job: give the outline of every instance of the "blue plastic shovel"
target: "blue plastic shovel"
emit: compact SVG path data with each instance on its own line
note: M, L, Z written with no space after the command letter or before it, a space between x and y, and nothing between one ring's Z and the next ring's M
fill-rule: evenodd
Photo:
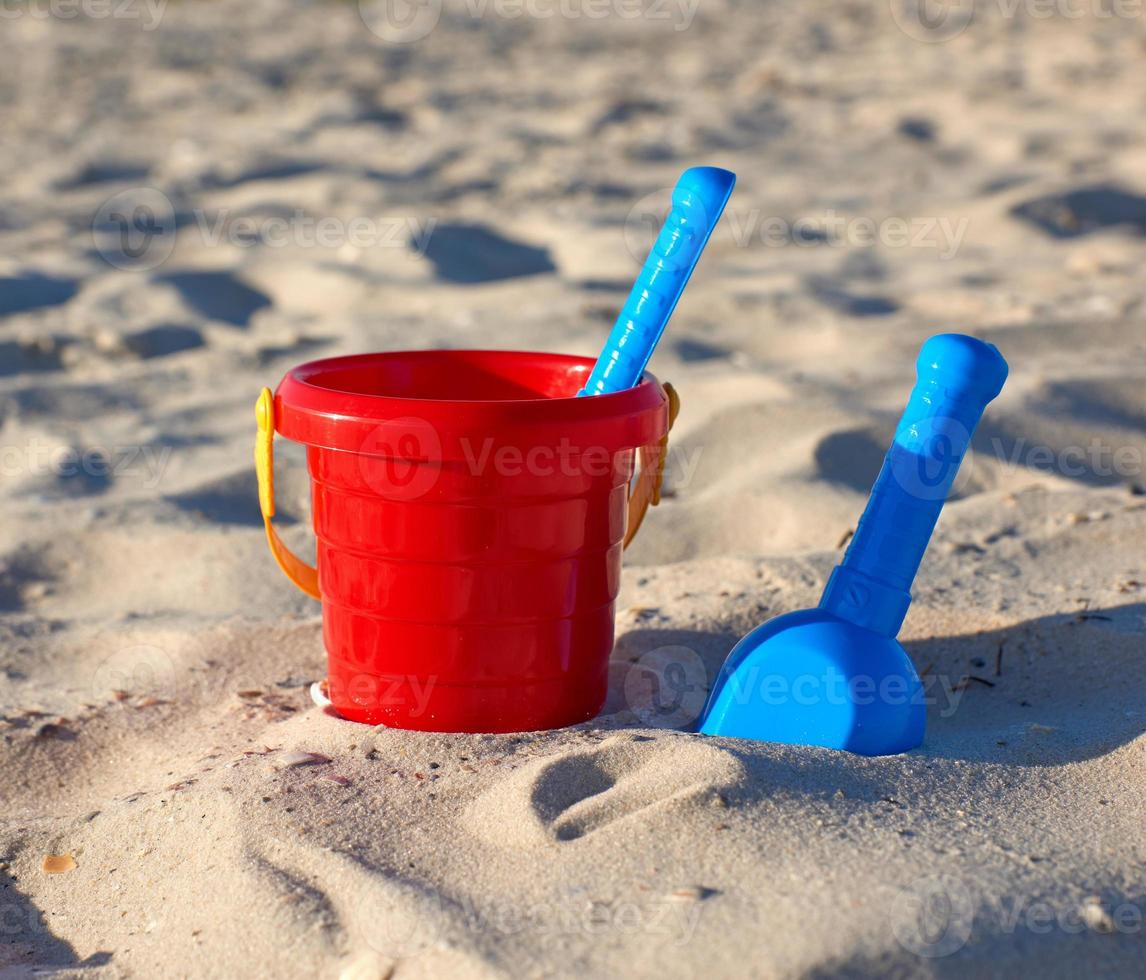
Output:
M844 561L833 571L818 608L783 615L747 634L731 652L709 697L699 728L705 734L842 749L865 755L886 755L910 750L921 743L926 725L922 684L910 659L896 638L911 601L910 588L971 437L987 404L1001 392L1009 369L996 347L964 335L946 334L930 338L923 346L917 364L917 381Z
M652 354L704 248L724 209L735 183L735 174L712 166L686 169L673 189L671 209L609 336L604 349L579 395L595 395L625 390L637 384Z

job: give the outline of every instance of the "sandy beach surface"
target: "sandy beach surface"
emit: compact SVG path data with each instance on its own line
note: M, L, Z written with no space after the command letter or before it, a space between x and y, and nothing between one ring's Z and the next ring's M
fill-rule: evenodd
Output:
M1146 966L1146 131L1146 16L1084 2L1037 17L1026 6L980 1L971 24L911 20L911 4L748 0L600 6L431 3L404 27L353 3L123 2L120 16L39 16L48 5L6 8L0 72L0 806L0 977L564 977L1141 976ZM608 705L591 724L525 735L430 735L352 725L314 707L307 687L325 674L319 607L283 580L265 549L251 457L255 395L305 359L374 349L489 347L596 353L637 270L667 191L683 167L706 162L737 171L738 189L652 364L682 396L663 500L626 556ZM995 342L1012 364L1009 385L987 414L923 566L902 637L930 692L927 740L917 751L885 759L688 735L711 679L738 636L771 616L814 604L860 513L908 391L921 340L950 329ZM313 547L302 449L280 444L278 493L284 536L305 555ZM681 695L667 706L646 696L657 679Z

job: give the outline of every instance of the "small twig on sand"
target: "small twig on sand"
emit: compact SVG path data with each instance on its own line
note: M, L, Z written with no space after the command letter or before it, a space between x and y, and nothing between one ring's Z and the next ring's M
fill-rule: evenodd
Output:
M991 688L995 686L994 682L984 678L973 675L966 675L953 689L957 691L966 689L972 681Z

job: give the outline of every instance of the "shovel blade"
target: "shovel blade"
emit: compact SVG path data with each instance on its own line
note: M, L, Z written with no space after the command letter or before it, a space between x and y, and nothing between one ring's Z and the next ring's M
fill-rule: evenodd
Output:
M924 691L911 660L896 640L856 626L819 609L782 616L750 633L733 649L710 695L698 730L703 734L840 749L864 755L889 755L907 751L921 744L925 726Z

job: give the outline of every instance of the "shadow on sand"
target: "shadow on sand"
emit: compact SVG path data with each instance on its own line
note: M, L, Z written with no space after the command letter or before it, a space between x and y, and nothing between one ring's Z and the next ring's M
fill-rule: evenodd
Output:
M100 951L82 960L71 945L53 934L44 912L18 890L17 879L7 871L0 871L0 980L15 980L45 975L66 968L80 969L104 966L111 962L112 953Z

